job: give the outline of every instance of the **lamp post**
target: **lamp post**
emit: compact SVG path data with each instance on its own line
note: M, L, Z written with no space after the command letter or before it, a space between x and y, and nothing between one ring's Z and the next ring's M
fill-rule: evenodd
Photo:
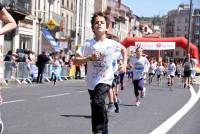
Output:
M38 19L37 17L38 21L38 48L37 53L39 56L40 50L40 45L41 47L40 43L41 39L40 41L41 36L40 38L41 34L40 36L41 27L41 23L42 19L41 12L38 12Z
M192 0L190 0L190 4L189 17L188 29L188 33L187 44L187 53L189 56L190 52L190 36L191 22L192 8Z

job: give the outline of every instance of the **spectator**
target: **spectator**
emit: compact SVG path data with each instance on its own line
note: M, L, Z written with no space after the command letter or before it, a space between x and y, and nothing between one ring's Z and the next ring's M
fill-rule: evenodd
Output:
M43 75L45 67L45 66L48 62L50 60L49 57L48 58L46 52L43 51L42 54L39 55L37 60L36 64L38 68L38 69L37 83L42 83Z

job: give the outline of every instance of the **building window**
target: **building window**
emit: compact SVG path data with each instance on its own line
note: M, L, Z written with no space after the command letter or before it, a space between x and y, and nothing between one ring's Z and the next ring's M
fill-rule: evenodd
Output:
M73 18L71 16L71 29L73 29Z
M66 27L68 32L68 25L69 21L67 20L69 20L69 16L67 14L66 17Z
M67 7L69 10L69 0L67 0Z
M62 5L64 5L64 1L66 0L62 0L61 6Z
M179 56L179 51L176 51L176 56Z
M73 10L73 5L74 7L73 2L73 0L71 3L71 10Z
M185 17L185 23L189 22L188 21L187 17L186 19Z

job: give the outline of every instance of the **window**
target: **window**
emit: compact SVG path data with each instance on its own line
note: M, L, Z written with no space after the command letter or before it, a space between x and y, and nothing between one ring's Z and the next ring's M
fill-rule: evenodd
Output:
M186 19L185 17L185 23L189 22L188 21L187 17Z
M176 56L179 56L179 51L176 51Z
M71 3L71 10L73 10L73 0Z
M69 7L69 0L67 0L67 5L66 5L68 9Z
M71 29L73 29L73 18L71 16Z

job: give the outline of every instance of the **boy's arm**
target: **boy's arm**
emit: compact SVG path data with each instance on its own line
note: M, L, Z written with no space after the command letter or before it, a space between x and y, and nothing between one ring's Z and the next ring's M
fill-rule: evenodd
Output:
M14 30L12 29L16 28L17 25L15 21L11 15L9 14L5 8L3 8L0 12L0 20L2 20L5 24L6 25L2 27L0 31L0 35L7 33L9 31Z
M121 66L120 65L120 70L124 72L126 72L127 62L127 52L125 47L123 46L121 49L121 53L123 57L123 62Z
M88 61L94 61L95 59L95 57L90 55L89 55L86 57L79 55L81 54L76 54L75 58L73 60L74 65L79 66L87 62Z

